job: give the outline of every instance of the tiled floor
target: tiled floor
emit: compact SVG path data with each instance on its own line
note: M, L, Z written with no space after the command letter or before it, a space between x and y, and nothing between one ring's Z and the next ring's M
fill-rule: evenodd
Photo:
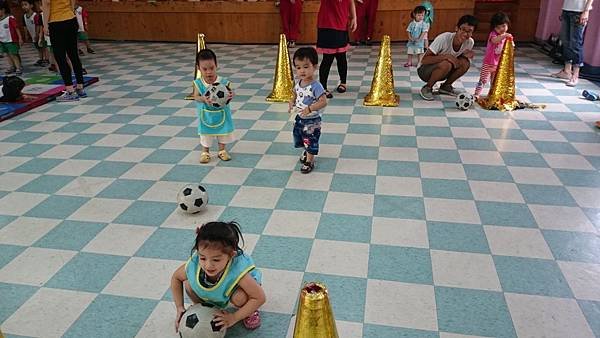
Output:
M522 100L548 105L544 111L522 110L506 113L475 108L465 112L455 109L453 99L444 96L431 103L419 99L420 82L414 69L395 68L395 84L402 101L398 108L365 108L360 100L369 90L378 48L361 47L350 52L349 92L331 99L324 115L322 147L316 170L307 176L298 173L298 150L293 149L287 104L267 104L276 54L275 46L212 46L219 57L220 73L230 78L237 94L232 104L239 141L231 147L233 161L198 165L199 151L193 102L181 100L190 89L194 45L95 43L98 54L84 57L89 72L99 76L101 81L88 89L90 97L77 104L48 104L0 125L0 326L6 337L174 337L172 323L175 313L168 287L171 272L189 255L195 226L213 219L240 221L247 247L263 272L268 302L263 308L263 327L251 334L238 326L229 331L229 337L285 338L302 281L317 280L327 283L341 337L592 337L600 334L600 136L590 122L600 118L599 105L577 97L579 92L548 76L558 69L532 47L517 48L517 93ZM187 182L200 182L208 188L211 203L204 213L191 217L176 210L175 195ZM472 90L479 75L475 66L457 85ZM392 46L396 66L404 63L402 45ZM578 88L600 89L584 80ZM23 57L28 65L34 61L30 52Z

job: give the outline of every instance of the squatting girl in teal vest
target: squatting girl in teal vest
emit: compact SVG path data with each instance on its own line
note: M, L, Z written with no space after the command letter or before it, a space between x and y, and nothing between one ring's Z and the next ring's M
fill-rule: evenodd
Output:
M237 223L211 222L205 224L196 230L197 236L189 259L174 272L171 281L171 288L177 311L175 325L176 332L184 310L183 288L194 304L199 303L211 307L215 306L223 310L215 316L216 325L227 328L242 320L245 327L249 329L255 329L260 326L260 317L258 309L267 300L261 285L261 273L256 267L251 257L243 252L239 245L243 238ZM231 304L238 309L234 312L229 312L224 309Z

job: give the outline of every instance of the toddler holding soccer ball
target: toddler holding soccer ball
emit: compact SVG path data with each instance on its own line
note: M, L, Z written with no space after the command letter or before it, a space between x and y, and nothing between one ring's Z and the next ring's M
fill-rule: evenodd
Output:
M197 111L199 119L198 132L200 136L200 142L203 148L199 162L204 163L210 162L210 148L214 139L217 139L219 149L218 156L222 161L229 161L231 158L224 146L234 141L234 126L230 108L228 103L233 97L233 92L230 88L230 81L217 75L217 58L215 53L209 49L203 49L198 52L196 58L196 66L202 77L194 81L194 92L193 96L196 103ZM211 91L220 84L226 85L227 91L227 102L222 106L211 100L210 90Z
M239 226L234 222L209 222L196 229L196 240L190 258L173 273L171 280L171 288L177 311L175 325L176 332L183 314L185 312L183 294L184 289L193 303L223 309L215 315L214 322L216 326L227 329L242 320L245 327L249 329L255 329L259 327L261 322L258 308L267 300L261 285L261 273L255 266L251 257L244 253L239 244L243 239ZM224 311L229 304L238 308L235 312Z

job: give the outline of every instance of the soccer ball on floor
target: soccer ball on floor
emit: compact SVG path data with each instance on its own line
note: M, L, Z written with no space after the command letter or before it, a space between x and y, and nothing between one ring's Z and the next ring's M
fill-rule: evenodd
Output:
M460 93L460 94L456 96L456 107L461 110L467 110L473 105L474 101L474 97L470 94L464 93Z
M196 304L190 307L183 314L179 324L179 336L182 338L221 338L225 337L226 329L220 330L220 327L216 327L212 321L215 314L221 310L214 307L207 307L200 304Z
M216 82L209 86L204 94L211 101L211 105L215 108L222 108L226 106L230 102L229 95L230 91L225 85L218 82Z
M184 211L188 213L196 213L202 211L206 206L208 202L208 195L206 189L200 185L188 184L181 189L177 196L177 201L180 208Z

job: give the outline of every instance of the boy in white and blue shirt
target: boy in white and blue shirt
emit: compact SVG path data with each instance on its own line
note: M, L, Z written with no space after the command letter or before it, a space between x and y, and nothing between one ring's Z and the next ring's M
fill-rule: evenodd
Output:
M318 64L318 55L316 50L311 47L302 47L295 51L293 58L293 62L297 77L299 80L295 83L293 99L289 102L291 113L296 113L293 131L294 143L295 148L305 148L300 158L302 164L301 173L310 173L314 168L315 155L317 155L319 150L319 141L321 133L321 116L324 109L327 104L326 93L320 82L314 79L314 74Z

